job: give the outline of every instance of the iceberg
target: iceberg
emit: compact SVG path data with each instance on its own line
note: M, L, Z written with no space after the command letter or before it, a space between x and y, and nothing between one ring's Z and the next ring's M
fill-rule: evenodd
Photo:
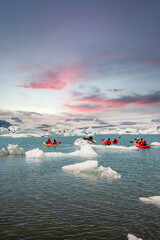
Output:
M146 198L148 197L140 197L139 199L145 203L150 204L154 204L159 206L160 208L160 196L154 196L150 197Z
M160 147L160 143L158 142L153 142L149 145Z
M90 170L95 169L98 165L98 161L93 161L95 160L91 161L93 160L89 160L81 163L77 163L72 165L63 166L62 169L66 171L80 172L81 171Z
M44 152L38 148L31 150L26 152L26 157L29 158L43 158L44 156Z
M121 175L117 173L117 172L113 170L109 167L105 168L107 167L100 166L97 170L98 174L102 177L105 178L105 177L109 179L110 180L116 179L120 179L121 177Z
M124 146L110 145L105 146L103 145L92 145L90 146L94 149L106 151L111 150L115 150L130 151L136 151L139 149L135 146L126 147Z
M18 148L18 145L16 145L8 144L7 148L9 152L10 155L24 155L25 153L23 149L24 148Z
M0 156L5 156L9 155L9 152L4 149L6 148L2 148L2 150L0 150Z
M87 144L92 145L97 143L95 142L97 141L93 140L93 135L88 135L84 137L79 139L75 140L74 144L75 146L79 146Z
M74 174L75 175L79 177L88 178L96 179L99 178L106 178L111 181L116 179L120 179L121 177L121 175L117 173L117 172L113 170L109 167L106 167L108 168L102 166L98 167L98 161L88 160L86 161L81 163L77 163L72 165L67 165L62 167L62 170L67 171Z
M128 240L144 240L142 238L138 238L135 236L131 234L128 234L127 238L128 236Z
M96 157L97 155L97 154L90 146L86 145L82 146L81 145L81 149L70 153L54 152L44 152L38 148L36 149L31 150L26 152L26 157L29 158L36 158L53 157L62 157L66 156L65 157L69 156L86 157Z

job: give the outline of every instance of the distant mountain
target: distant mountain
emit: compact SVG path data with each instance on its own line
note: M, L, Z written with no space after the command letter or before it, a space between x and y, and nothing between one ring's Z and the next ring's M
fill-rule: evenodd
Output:
M69 122L70 121L71 123L71 121L75 122L88 121L94 121L94 118L75 118L73 119L67 119L64 121Z
M11 120L13 120L17 122L22 123L22 120L16 117L12 117Z
M0 120L0 127L7 128L11 126L12 124L4 120Z
M67 119L64 121L69 122L84 122L82 121L87 122L93 122L101 124L107 124L107 123L101 120L93 118L75 118L73 119Z
M160 118L156 119L152 119L151 122L160 122Z
M136 125L138 123L134 122L121 122L120 125Z

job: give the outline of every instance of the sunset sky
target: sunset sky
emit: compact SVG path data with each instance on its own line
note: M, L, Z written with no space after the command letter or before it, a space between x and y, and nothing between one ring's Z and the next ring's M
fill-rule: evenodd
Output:
M0 116L19 115L30 116L33 112L45 119L89 118L97 118L106 121L135 121L156 119L160 117L160 0L154 0L12 0L0 0L0 93L1 99Z

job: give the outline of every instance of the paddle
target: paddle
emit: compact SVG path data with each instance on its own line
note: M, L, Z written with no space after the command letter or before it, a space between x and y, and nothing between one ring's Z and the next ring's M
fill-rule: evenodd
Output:
M58 144L61 144L61 142L58 142Z

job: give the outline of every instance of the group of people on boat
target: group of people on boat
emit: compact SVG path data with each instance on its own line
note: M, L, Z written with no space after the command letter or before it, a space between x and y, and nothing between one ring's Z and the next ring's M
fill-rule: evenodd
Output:
M117 144L118 143L118 139L114 138L112 142L111 142L110 138L109 138L105 140L104 144L106 145Z
M146 146L147 145L146 141L142 138L140 140L138 137L135 143L141 146Z
M57 144L57 141L54 139L52 143L49 137L48 140L47 139L46 144Z

